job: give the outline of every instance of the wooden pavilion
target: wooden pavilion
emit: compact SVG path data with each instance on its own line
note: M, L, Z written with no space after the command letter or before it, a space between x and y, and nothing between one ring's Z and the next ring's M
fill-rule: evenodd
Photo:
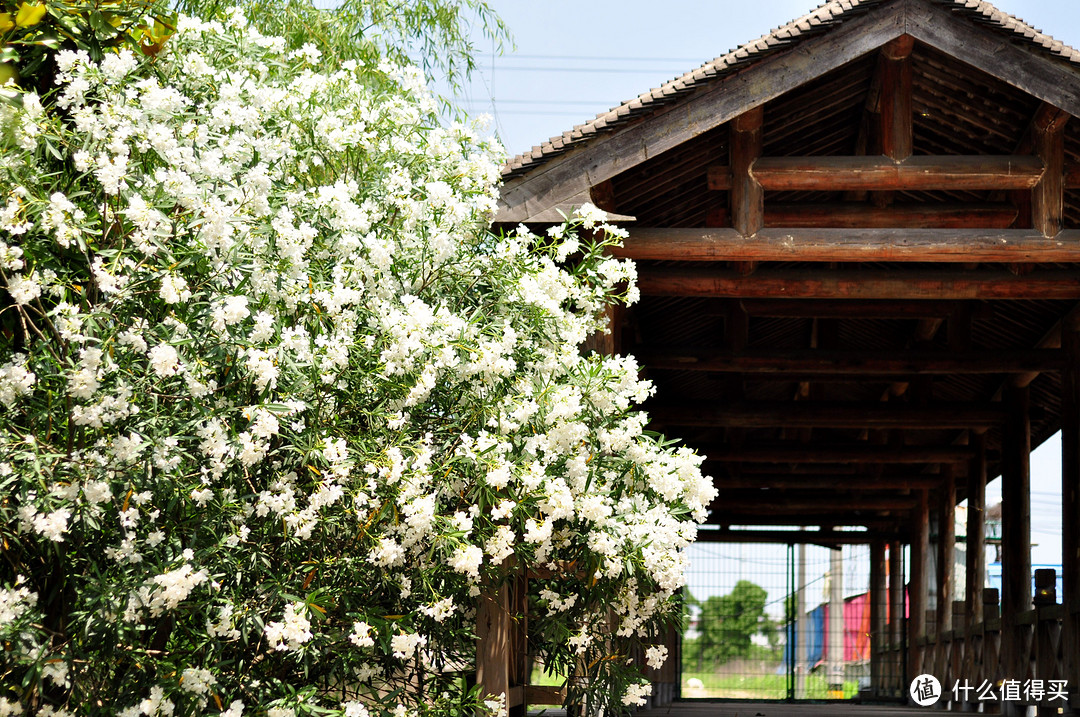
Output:
M1080 60L1080 52L977 0L837 0L554 139L507 164L498 223L544 225L589 200L622 221L631 234L620 254L638 261L642 301L614 315L605 350L635 354L658 389L649 409L654 426L704 452L721 494L702 539L764 541L781 539L775 526L807 526L815 544L866 542L871 546L873 689L879 696L907 694L903 678L929 671L941 680L1069 679L1072 709L1080 709L1080 152ZM1062 433L1063 594L1034 608L1031 582L1029 452L1060 429ZM1003 476L1003 587L1000 599L984 593L983 510L986 479ZM953 604L954 505L968 499L966 602ZM910 545L909 618L904 615L904 586L897 579L902 545ZM931 525L936 527L937 575L928 575ZM656 674L659 695L674 677Z

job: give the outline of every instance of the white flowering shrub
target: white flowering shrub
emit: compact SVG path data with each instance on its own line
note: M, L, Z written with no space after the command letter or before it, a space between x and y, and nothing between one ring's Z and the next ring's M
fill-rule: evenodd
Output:
M226 23L184 19L153 61L119 50L94 63L84 52L58 52L56 87L45 97L12 89L0 113L0 540L0 714L243 715L463 715L482 703L466 677L474 665L477 597L527 565L548 566L556 577L536 582L529 638L549 666L572 677L572 692L594 712L639 703L648 691L629 650L654 638L682 584L685 548L714 493L695 456L642 433L646 418L630 409L650 393L632 358L582 356L578 348L611 302L635 297L633 265L604 256L617 234L590 209L549 236L494 236L485 229L497 197L498 149L465 126L441 127L419 72L401 67L323 66L314 46L291 52L234 13Z

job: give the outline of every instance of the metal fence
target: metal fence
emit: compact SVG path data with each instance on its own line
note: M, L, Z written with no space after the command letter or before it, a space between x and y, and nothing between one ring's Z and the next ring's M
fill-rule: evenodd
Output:
M847 545L836 549L812 544L699 542L690 548L682 653L681 697L762 700L849 700L872 690L870 669L871 633L870 547L866 545ZM888 604L880 604L881 615L887 615Z

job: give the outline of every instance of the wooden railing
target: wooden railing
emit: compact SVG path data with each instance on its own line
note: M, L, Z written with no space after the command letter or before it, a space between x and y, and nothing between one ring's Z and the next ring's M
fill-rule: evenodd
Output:
M882 666L882 680L876 690L880 697L902 697L907 694L908 682L919 674L931 674L940 680L943 694L937 708L955 711L978 711L981 703L983 713L1022 714L1026 706L1035 706L1038 714L1058 714L1058 708L1069 709L1066 700L1049 700L1052 681L1068 681L1069 689L1076 696L1078 662L1075 644L1065 638L1066 610L1070 610L1074 620L1080 621L1080 605L1074 603L1067 606L1046 601L1017 616L1011 628L1001 619L997 589L985 589L984 594L984 619L980 623L968 624L966 602L953 603L952 629L936 633L936 611L926 611L927 637L917 639L909 647L915 673L901 676L895 666L903 664L900 646L887 644L877 654ZM1013 644L1018 647L1011 655L1003 651L1003 629L1015 629ZM1002 701L1002 688L1005 680L1018 682L1018 694L1011 695L1012 699ZM1041 695L1023 690L1026 681L1040 681L1046 693ZM979 688L985 684L992 687L994 699L980 698ZM953 692L956 684L972 689Z

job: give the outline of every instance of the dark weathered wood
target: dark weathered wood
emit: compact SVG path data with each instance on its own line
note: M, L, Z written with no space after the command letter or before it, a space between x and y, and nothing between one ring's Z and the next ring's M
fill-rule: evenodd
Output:
M1030 444L1029 387L1008 386L1003 400L1008 411L1003 440L1002 483L1002 654L1008 661L1004 666L1007 674L1022 674L1026 665L1022 664L1021 650L1018 617L1031 608L1030 499Z
M918 155L899 161L886 157L852 156L764 157L754 162L753 176L766 191L911 190L950 190L1029 189L1035 186L1044 172L1043 162L1036 157L1003 155L951 156Z
M635 351L636 356L647 368L689 371L729 372L753 374L772 373L804 375L843 373L866 375L979 374L1019 373L1058 370L1066 365L1065 353L1054 349L950 352L923 350L894 351L890 353L874 351L812 349L808 350L747 350L739 352L710 349L689 349L660 352L642 348Z
M778 513L770 511L768 505L761 505L756 510L726 511L721 507L712 507L706 525L735 526L822 526L828 527L859 526L874 530L884 530L895 529L898 522L909 523L909 511L879 511L835 508L819 512L804 511L793 513Z
M691 261L818 261L841 262L890 261L999 262L1073 262L1080 254L1074 245L1080 234L1075 231L1066 232L1056 240L1045 238L1029 230L989 229L942 230L928 229L885 229L863 228L848 230L824 227L768 229L759 232L755 237L745 238L733 229L658 228L635 228L623 246L611 249L613 255L637 259Z
M867 13L788 49L775 52L761 59L745 71L733 73L714 82L706 89L669 108L648 122L633 124L613 134L598 136L586 146L555 158L523 177L507 182L502 193L506 208L500 217L501 221L520 221L642 162L727 122L751 107L759 106L871 51L901 34L904 21L903 0L895 0L873 13Z
M760 270L750 277L740 276L737 272L711 269L641 268L638 283L641 294L649 296L690 296L728 298L875 299L976 299L980 300L1041 299L1080 299L1080 275L1067 271L1044 271L1019 277L1007 271L952 272L929 269L906 272L838 272L795 270Z
M511 624L508 606L508 590L506 584L501 584L497 587L489 587L487 592L481 595L477 610L476 681L483 695L497 696L509 693L509 662L508 649L511 637Z
M713 479L716 485L722 491L761 488L768 488L772 490L805 490L867 492L885 490L894 490L901 491L938 488L942 480L941 476L931 474L927 475L887 476L852 475L812 475L794 476L790 474L775 475L763 474L740 474L740 475Z
M882 154L896 160L903 160L911 155L913 140L912 77L910 57L914 44L914 38L909 35L903 35L882 46L881 56L884 61L881 66L880 111Z
M1062 328L1062 344L1069 358L1069 365L1062 377L1061 429L1062 509L1062 563L1063 603L1075 606L1080 593L1080 317L1069 316ZM1075 650L1065 650L1064 677L1070 681L1070 691L1074 697L1080 698L1080 659ZM1064 616L1062 638L1065 645L1080 646L1080 616L1071 608Z
M1076 189L1080 188L1080 164L1068 164L1065 168L1065 175L1063 181L1066 189Z
M810 204L769 204L765 206L764 224L766 228L852 228L965 229L970 228L980 229L1009 228L1017 218L1017 208L1007 204L906 204L881 207L868 204L838 203Z
M987 475L986 434L975 434L972 439L974 454L968 470L967 485L967 513L965 559L965 596L967 603L969 634L972 626L982 622L983 615L981 591L985 583L985 494Z
M1056 236L1062 229L1064 205L1064 130L1070 115L1055 107L1044 103L1039 110L1032 125L1032 142L1035 154L1041 159L1046 168L1040 180L1032 189L1031 200L1033 228L1048 237Z
M740 301L730 300L717 303L726 306L738 303L749 316L775 318L828 318L852 320L857 319L928 319L947 318L955 312L960 302L928 300L871 300L856 302L841 300L792 300L780 298L775 300L751 299ZM973 309L974 315L983 320L993 320L995 316L993 307L979 303Z
M908 633L909 654L908 675L916 675L920 673L921 656L918 641L927 635L925 613L928 600L927 569L927 558L929 550L929 512L927 491L919 491L919 504L913 512L912 521L913 531L910 550L911 559L910 572L910 585L908 591L909 608Z
M854 444L832 444L819 442L809 445L801 445L789 443L756 444L751 446L730 447L705 445L698 447L699 452L705 454L708 460L745 463L820 463L897 464L958 463L971 460L975 453L966 446L881 446L862 443Z
M877 540L870 543L870 587L869 591L870 665L871 686L875 691L879 691L882 683L884 662L881 649L885 643L885 617L887 602L885 541Z
M903 571L903 549L899 539L889 542L889 585L888 642L896 651L889 663L890 671L887 687L890 695L902 694L901 682L902 674L900 647L904 640L905 612L906 603L905 583Z
M697 534L697 542L764 543L805 543L819 545L857 545L868 544L876 540L896 540L900 531L833 531L829 530L815 531L769 530L742 529L732 530L698 529Z
M976 24L932 3L918 2L907 5L905 30L917 39L961 60L1006 83L1076 116L1080 115L1080 88L1075 67L1020 43L1002 42L997 33L988 33Z
M623 246L611 248L612 255L640 260L717 261L901 262L942 262L961 263L980 262L1071 263L1080 261L1080 230L1065 230L1052 239L1028 229L905 229L873 228L841 229L833 227L813 228L765 228L752 237L745 237L732 228L642 228L632 228Z
M763 498L744 498L724 496L721 508L727 512L744 512L750 514L759 511L766 511L770 513L795 515L810 512L825 512L834 508L839 510L894 511L907 511L916 507L917 499L910 496L872 497L864 497L856 495L820 494L813 496L791 497L782 494L771 498L763 505Z
M815 402L768 402L729 404L704 403L664 404L647 407L653 421L676 426L739 426L747 428L770 427L876 428L905 428L913 430L986 428L998 425L1004 420L1004 410L998 405L964 403L960 404L903 405Z
M952 613L954 588L953 571L955 560L955 522L956 490L955 465L947 465L943 470L942 482L938 493L937 558L936 620L937 634L939 635L952 629Z
M731 141L730 145L732 174L732 185L730 195L732 224L739 233L750 237L764 226L764 193L762 187L751 174L751 168L761 154L762 138L763 106L757 106L733 119L731 123Z

